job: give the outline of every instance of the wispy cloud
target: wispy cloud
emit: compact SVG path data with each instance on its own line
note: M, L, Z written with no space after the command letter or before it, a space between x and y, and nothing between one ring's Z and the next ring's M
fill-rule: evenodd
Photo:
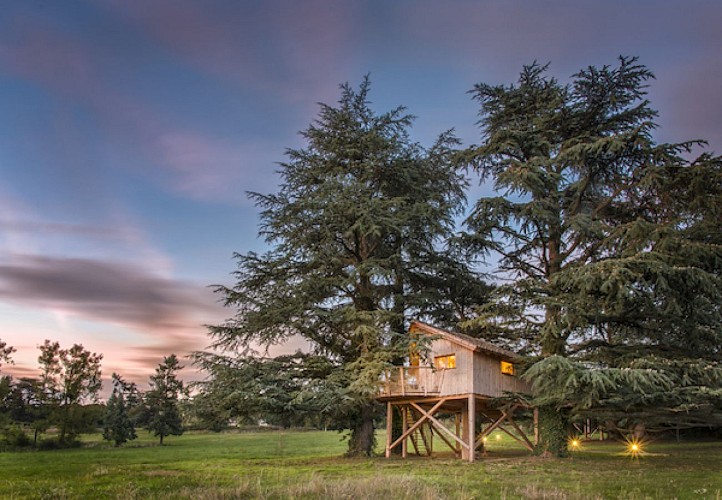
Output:
M201 123L178 125L172 112L163 109L146 96L118 86L104 62L115 58L114 49L93 46L80 39L77 34L66 32L48 21L27 21L15 30L23 36L0 36L0 72L40 85L61 102L45 129L43 141L48 163L56 164L61 160L68 175L63 181L77 180L71 188L83 196L91 196L101 187L107 191L114 189L112 182L106 179L109 158L89 154L87 123L77 123L77 109L88 111L96 127L92 132L100 135L104 143L123 153L124 158L115 160L116 166L153 180L163 187L194 199L245 203L244 190L269 188L269 175L256 175L258 169L273 163L282 152L262 139L231 144L228 140L204 129ZM83 184L94 186L91 190L80 189Z
M29 255L4 256L0 264L0 302L54 314L60 331L77 326L77 320L106 326L93 333L93 328L84 328L71 332L73 341L93 346L105 355L104 368L109 373L113 371L131 374L146 374L167 355L175 353L182 357L192 351L202 349L209 343L204 325L222 321L228 314L218 303L212 292L205 286L185 281L166 278L149 269L128 262ZM30 373L28 365L21 363L9 370L17 375ZM103 333L109 326L114 330ZM29 353L21 353L27 360Z
M0 300L51 309L58 308L85 317L140 329L144 331L168 334L196 327L204 321L211 321L219 316L220 308L214 305L209 292L202 286L162 277L151 271L130 263L90 260L90 259L21 255L8 262L0 262Z
M140 1L108 0L102 3L116 14L139 27L146 35L186 63L224 82L285 101L306 105L309 96L330 91L335 95L336 85L347 78L353 59L349 57L357 43L360 27L357 22L358 7L352 3L323 0L312 0L301 2L286 0L273 0L260 3L208 1L202 4L189 0L161 0L150 3Z

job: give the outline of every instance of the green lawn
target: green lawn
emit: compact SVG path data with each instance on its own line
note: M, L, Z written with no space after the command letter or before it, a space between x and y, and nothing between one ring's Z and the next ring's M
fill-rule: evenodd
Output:
M531 457L506 437L489 440L489 455L473 465L450 458L345 459L341 456L346 446L336 432L269 432L265 433L191 433L169 438L163 448L143 433L140 439L120 449L109 447L97 437L88 438L85 448L59 451L0 453L0 498L294 498L536 498L540 499L589 498L679 498L722 499L722 442L649 443L645 448L647 454L636 459L623 455L624 444L612 442L589 442L569 459L546 459Z

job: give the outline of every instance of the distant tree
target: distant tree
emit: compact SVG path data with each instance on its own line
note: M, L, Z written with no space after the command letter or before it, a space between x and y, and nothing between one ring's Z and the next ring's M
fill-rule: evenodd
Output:
M599 414L643 419L663 416L669 421L714 421L719 410L722 282L720 158L705 154L690 162L687 157L700 141L658 145L652 136L656 114L646 99L646 88L652 73L633 58L620 58L618 66L590 67L577 73L568 85L546 75L547 67L534 64L523 68L517 84L508 86L476 85L472 94L480 104L484 143L467 151L469 161L496 187L497 195L479 199L468 221L467 243L472 251L499 259L498 270L506 282L466 326L480 335L540 357L525 375L534 382L543 425L541 449L563 455L566 448L566 424L571 412L594 409Z
M50 424L49 420L51 409L49 405L42 403L45 401L42 385L39 379L22 377L14 381L12 385L10 394L6 400L6 404L8 409L11 420L22 425L30 426L34 432L33 444L37 446L37 442L39 434L46 431Z
M10 396L12 391L12 379L8 376L0 376L0 430L2 430L10 423L10 412L11 414L10 406L11 400Z
M182 369L175 354L165 357L163 362L155 369L155 374L150 377L149 388L144 397L144 412L143 421L149 430L158 436L162 445L166 436L173 435L182 435L184 430L179 409L179 399L185 392L184 384L177 376L177 372Z
M39 348L41 353L38 359L40 365L43 396L42 404L50 405L54 417L57 421L60 428L59 442L64 445L75 439L78 433L85 431L93 424L90 414L82 408L82 403L95 402L102 386L100 365L102 354L91 353L78 344L73 345L70 349L61 349L59 343L47 340Z
M338 402L354 401L355 415L350 419L349 455L367 455L373 452L374 397L381 371L408 355L411 341L406 332L409 315L426 317L441 324L453 323L465 309L462 294L479 288L457 286L480 280L446 248L446 242L453 234L455 217L463 211L465 178L452 159L458 141L449 133L442 134L431 148L424 148L410 139L409 132L413 119L402 106L380 115L372 111L369 100L370 82L366 78L357 91L343 84L338 107L322 104L318 118L301 134L307 146L286 152L288 160L280 165L281 185L278 194L250 194L262 210L260 231L272 248L267 254L238 254L237 284L233 288L217 287L217 291L225 296L226 305L238 309L235 318L210 329L216 347L244 356L251 345L268 346L298 335L309 342L315 354L326 357L345 371L344 395ZM444 275L456 281L452 287L439 283Z
M0 339L0 368L2 367L3 363L10 364L13 362L11 358L12 353L16 350L14 347L6 345L8 344Z
M113 389L112 393L107 403L104 422L103 438L109 441L113 441L116 447L128 441L133 440L137 437L134 424L129 415L129 406L126 402L126 394L129 388L129 384L124 381L120 375L113 373L112 377Z
M12 378L9 376L3 376L0 371L0 429L5 428L9 422L8 398L11 392L12 384ZM3 363L12 363L11 355L15 350L13 347L9 346L0 339L0 369Z

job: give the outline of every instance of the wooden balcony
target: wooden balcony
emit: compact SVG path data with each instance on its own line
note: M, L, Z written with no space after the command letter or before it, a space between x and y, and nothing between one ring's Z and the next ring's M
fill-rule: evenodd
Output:
M379 398L403 397L408 396L430 396L439 394L443 381L444 374L446 370L436 370L431 367L398 367L388 370L383 374L379 391Z

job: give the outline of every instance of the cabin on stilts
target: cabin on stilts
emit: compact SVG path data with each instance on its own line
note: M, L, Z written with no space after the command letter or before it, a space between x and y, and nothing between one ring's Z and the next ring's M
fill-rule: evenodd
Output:
M459 457L474 462L478 451L483 450L487 436L497 429L507 433L531 451L535 446L514 418L514 413L521 408L529 408L521 402L512 400L507 404L498 406L499 399L511 393L531 394L531 386L517 376L516 369L522 358L514 353L482 340L458 333L442 330L420 322L413 322L410 327L410 335L429 336L428 354L424 359L414 354L410 355L407 366L396 367L386 372L383 378L378 399L387 404L386 458L390 457L394 448L401 447L401 455L405 458L412 447L415 454L432 456L435 441L441 442ZM401 434L397 439L392 438L394 408L401 417ZM534 443L538 438L538 415L534 409ZM448 417L446 424L440 420L442 414ZM482 425L477 433L477 423Z

